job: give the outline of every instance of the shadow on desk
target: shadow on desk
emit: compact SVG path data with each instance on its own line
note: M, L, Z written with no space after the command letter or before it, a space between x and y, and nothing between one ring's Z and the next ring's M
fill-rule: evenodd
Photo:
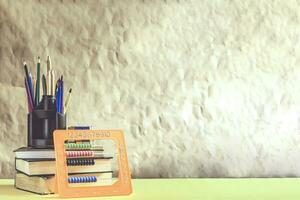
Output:
M6 185L1 185L0 190L0 194L4 194L10 196L19 196L30 195L30 193L20 190L16 189L13 185L8 185L8 184Z
M0 190L0 194L3 194L9 196L13 196L17 197L15 196L21 197L30 196L34 193L31 193L26 191L20 190L15 188L14 185L10 185L9 184L5 185L1 185Z

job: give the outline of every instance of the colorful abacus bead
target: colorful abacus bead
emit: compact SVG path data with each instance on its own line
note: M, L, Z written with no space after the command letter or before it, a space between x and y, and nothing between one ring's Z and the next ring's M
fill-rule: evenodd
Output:
M85 165L94 165L95 163L94 158L72 158L70 159L71 158L67 159L67 166Z
M93 146L89 143L85 142L86 143L65 143L65 148L70 149L89 149Z
M68 177L68 183L72 183L73 181L73 177Z
M68 177L68 182L71 183L84 183L93 182L97 182L97 177L95 176L81 176L79 177Z
M69 157L92 157L94 156L94 152L92 151L66 151L66 156Z

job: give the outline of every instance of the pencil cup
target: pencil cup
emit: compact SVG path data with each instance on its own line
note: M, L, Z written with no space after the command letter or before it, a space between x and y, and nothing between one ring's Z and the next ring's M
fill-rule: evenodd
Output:
M41 103L32 112L28 114L28 146L38 148L53 148L53 131L57 129L66 129L66 115L56 112L56 101L54 97L50 95L43 95Z

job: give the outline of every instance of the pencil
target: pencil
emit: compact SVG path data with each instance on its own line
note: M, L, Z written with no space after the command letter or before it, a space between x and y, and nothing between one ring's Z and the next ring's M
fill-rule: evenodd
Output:
M36 85L35 100L35 105L37 106L40 100L40 57L38 57L37 70L37 76Z
M36 92L34 92L36 89L36 80L34 76L32 76L32 87L33 91L33 96L37 95L35 94L34 93ZM33 102L33 105L36 106L37 104L36 105L34 100Z
M43 91L43 95L47 95L47 91L46 78L44 74L42 77L42 79Z
M51 63L50 56L47 56L47 79L48 89L47 94L50 95L51 95Z
M57 80L55 87L55 95L57 95L58 88L58 84L59 80Z
M47 95L51 95L51 73L52 72L48 71L47 76Z
M66 114L68 108L71 95L72 89L71 87L69 91L69 92L66 98L64 106L64 114Z
M53 95L54 97L55 93L55 80L54 82L55 78L54 70L51 70L51 95Z

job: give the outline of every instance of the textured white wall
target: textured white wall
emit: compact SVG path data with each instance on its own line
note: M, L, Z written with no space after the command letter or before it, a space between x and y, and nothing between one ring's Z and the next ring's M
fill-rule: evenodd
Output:
M72 87L74 93L68 116L69 125L79 124L90 124L99 129L110 128L125 129L130 163L134 177L221 177L300 176L299 120L300 106L300 40L300 6L298 1L239 1L183 1L145 1L131 0L81 1L77 0L47 1L20 0L16 1L0 0L0 142L0 177L12 177L14 171L12 150L26 144L26 108L21 59L25 58L34 71L34 60L38 55L44 58L49 54L52 58L54 67L59 74L64 73L67 87Z

